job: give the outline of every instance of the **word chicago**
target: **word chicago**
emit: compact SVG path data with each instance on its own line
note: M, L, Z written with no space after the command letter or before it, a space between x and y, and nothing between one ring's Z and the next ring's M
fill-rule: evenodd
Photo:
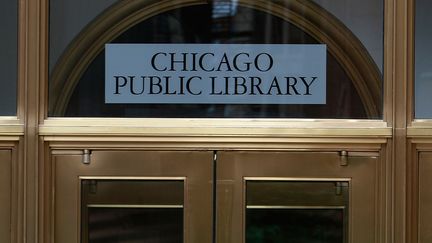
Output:
M122 45L118 44L107 50L106 69L106 97L107 103L231 103L243 104L264 103L276 104L303 103L325 103L325 51L322 65L315 64L316 61L306 61L314 57L299 50L293 49L283 45L276 45L276 47L261 45L218 45L202 46L184 45L183 48L175 48L176 45L161 44L162 48L155 43L145 47L140 55L140 51L134 51L138 46L128 44L121 54ZM303 44L301 49L309 50ZM312 69L309 65L315 66L316 70Z

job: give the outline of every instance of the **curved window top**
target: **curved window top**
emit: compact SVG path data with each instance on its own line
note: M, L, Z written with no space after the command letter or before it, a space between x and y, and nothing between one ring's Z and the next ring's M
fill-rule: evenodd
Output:
M49 14L50 18L49 24L50 34L49 68L50 72L68 46L79 34L83 29L105 10L118 1L119 0L94 0L90 1L86 0L49 0L50 12Z
M384 20L383 16L384 10L384 1L378 0L364 0L360 1L356 0L346 0L342 1L326 0L312 0L316 3L331 13L353 32L353 33L361 42L367 50L381 71L383 70L383 55L384 35L383 37Z
M188 1L172 3L165 1L154 4L142 0L137 2L136 7L118 3L109 8L95 20L73 41L53 68L50 79L50 99L49 116L91 117L157 117L224 118L361 118L380 119L382 115L381 89L382 79L379 69L362 44L346 27L331 14L315 4L296 1L286 1L284 6L262 1L214 1L210 4L202 1ZM257 104L245 105L227 104L223 105L217 104L105 104L104 95L105 54L104 43L192 43L289 44L312 44L323 43L327 45L327 102L322 105L275 105ZM55 44L50 43L50 49L55 48ZM51 42L55 33L51 32Z
M0 72L1 76L0 83L0 116L15 116L17 111L17 46L18 26L17 22L18 8L18 1L14 0L2 0L0 3L0 28L3 34L0 40Z

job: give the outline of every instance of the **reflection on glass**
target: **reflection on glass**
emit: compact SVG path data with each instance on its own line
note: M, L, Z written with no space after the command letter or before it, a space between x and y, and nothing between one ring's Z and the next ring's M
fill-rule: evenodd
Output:
M135 242L174 243L179 243L183 242L183 210L184 204L183 199L184 185L183 181L155 181L125 180L82 180L82 187L82 241L90 243L112 243Z
M377 111L372 112L364 105L369 103L364 101L365 97L360 97L359 87L353 83L346 69L335 57L333 53L327 52L327 103L323 105L277 105L255 104L242 105L224 104L105 104L104 82L105 54L102 50L82 73L77 84L66 86L71 90L55 90L64 84L51 84L49 116L83 117L141 117L164 118L368 118L377 119L381 118L381 104L377 104ZM164 12L135 24L111 41L111 43L220 43L251 44L314 44L321 43L312 34L299 26L263 11L242 5L235 1L213 1L209 4L205 4L180 8ZM378 48L373 52L382 57L382 51ZM319 26L326 26L327 22L323 21ZM53 67L53 72L63 69ZM58 97L68 97L62 100ZM373 98L376 104L378 99ZM377 35L382 37L382 32ZM321 8L317 4L315 8ZM377 90L378 95L382 91Z
M432 118L432 109L430 108L432 103L432 97L430 93L432 89L432 50L431 46L432 40L432 29L429 24L432 23L432 15L429 13L432 8L432 1L428 0L416 0L415 27L415 118L420 119L428 119Z
M313 0L313 1L326 9L340 20L353 32L366 48L379 68L382 73L383 69L384 24L384 20L383 16L384 12L384 0L364 0L360 1L354 0L342 0L337 1L329 0Z
M343 209L265 209L267 210L247 209L247 218L246 243L285 243L289 242L302 243L343 243Z
M143 208L110 208L92 207L88 209L88 242L93 243L112 243L135 242L179 243L183 241L183 210L167 208L166 209L156 208L149 209Z
M315 182L275 181L247 181L246 186L246 243L283 243L287 242L304 243L347 243L348 206L348 182Z
M86 0L49 0L49 6L50 10L49 15L49 43L50 47L49 54L49 70L51 72L55 64L59 59L67 47L80 32L83 29L100 14L114 4L120 0L94 0L90 1Z
M14 0L2 0L0 3L0 28L2 32L2 36L0 39L0 76L1 74L0 83L0 116L15 116L17 109L17 73L18 28L17 20L18 18L18 1Z

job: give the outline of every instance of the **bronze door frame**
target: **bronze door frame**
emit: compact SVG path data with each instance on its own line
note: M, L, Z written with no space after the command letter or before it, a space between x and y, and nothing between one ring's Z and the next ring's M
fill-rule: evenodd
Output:
M352 154L353 156L342 156L337 152L265 152L219 151L215 160L214 151L93 151L89 165L82 162L83 156L54 154L53 161L54 202L55 242L80 242L81 206L81 181L85 179L106 180L185 180L184 242L212 242L215 233L216 242L245 242L245 182L250 181L285 181L322 182L329 181L349 183L348 232L347 242L353 243L362 242L378 242L375 235L378 210L378 182L379 154L373 152ZM216 192L216 201L212 198ZM213 218L214 212L216 216L215 222Z
M184 191L184 242L211 242L212 234L212 203L213 197L212 172L213 152L178 152L156 151L96 151L92 153L90 163L83 163L82 156L70 155L53 155L54 170L53 181L55 186L54 191L54 206L55 242L70 243L80 242L81 232L81 181L86 179L109 180L183 180L185 184ZM193 229L187 225L194 225Z
M362 155L349 157L349 163L338 152L222 152L218 154L217 166L218 170L217 175L217 243L230 243L245 242L245 213L246 207L245 182L250 181L298 181L323 182L328 181L349 182L348 243L378 242L375 236L376 226L376 217L378 210L378 182L377 173L379 166L379 158L378 153L366 153Z

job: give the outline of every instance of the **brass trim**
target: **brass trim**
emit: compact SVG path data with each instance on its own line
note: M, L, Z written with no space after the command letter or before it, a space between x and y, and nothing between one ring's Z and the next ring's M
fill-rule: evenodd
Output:
M377 151L383 148L381 146L389 141L384 138L369 138L365 139L353 138L331 138L327 137L319 138L277 138L269 136L265 137L181 137L177 136L173 137L140 137L135 139L128 137L122 137L118 138L112 137L94 137L90 138L84 137L44 137L45 141L50 141L46 144L52 149L78 149L91 148L93 151L98 150L149 150L172 151L192 150L196 151L205 150L215 151L213 150L250 151L252 150L257 151L339 151L343 149L357 151Z
M0 136L0 142L3 141L5 141L16 142L21 140L21 137L17 135L21 135L20 134L16 134L12 135L3 134L1 135Z
M103 127L95 128L83 127L79 128L75 127L40 127L41 135L46 137L46 141L49 137L56 136L75 136L91 138L95 138L99 136L106 137L107 135L113 137L126 137L137 138L145 136L149 136L172 137L176 136L193 137L198 136L202 137L209 136L218 136L231 137L240 136L255 137L270 136L276 138L280 137L317 138L323 137L348 138L390 138L392 135L392 128L380 128L376 129L364 128L336 128L330 129L308 128L294 129L296 128L193 128L189 129L181 128L142 128L124 127L120 128L116 127Z
M407 127L407 137L410 138L424 138L431 137L432 135L432 120L426 119L417 119L411 122L411 126Z
M85 137L102 135L104 137L108 135L116 137L125 137L129 136L133 137L148 136L220 136L250 136L299 137L392 137L392 129L388 127L385 122L377 121L331 120L324 120L317 122L314 120L304 120L300 119L292 120L273 120L260 121L253 119L203 119L199 120L195 119L120 119L86 119L50 119L45 121L45 124L39 127L40 134L46 136L56 136L60 135L75 136L85 136Z
M407 126L411 126L415 118L415 0L406 0L406 7L407 11L406 16L406 62L406 82L405 86L406 104L406 113L405 115L407 123Z
M45 215L39 206L43 205L43 201L39 194L44 188L43 179L40 174L44 169L45 164L43 164L44 152L43 142L38 135L38 127L40 123L40 116L44 114L45 105L44 101L45 97L44 86L45 88L45 63L47 51L46 45L48 29L47 21L48 5L47 0L34 1L30 0L20 0L20 16L19 20L20 32L20 51L19 72L18 117L24 124L24 133L19 142L20 151L18 156L20 162L19 175L20 179L18 183L20 201L17 202L20 209L18 223L20 232L15 242L50 242L45 240L45 232L49 232L50 225L46 225L42 223Z
M23 136L25 131L25 130L24 126L20 125L8 125L4 126L0 126L0 136Z
M360 151L347 151L347 156L350 157L370 157L375 158L373 157L378 157L380 156L380 152L376 152L368 151L370 152Z
M15 116L0 116L0 125L15 125L19 124L23 125L23 122Z
M336 178L338 177L332 178L322 178L316 177L318 178L302 177L243 177L244 181L290 181L294 181L309 182L307 181L314 182L350 182L352 178Z
M424 138L431 137L432 135L432 124L428 122L429 123L413 123L413 126L407 128L407 132L406 136L409 138Z
M185 181L186 179L186 177L163 177L135 176L79 176L79 180L153 180L151 181L158 180L162 180L175 181L173 180L180 181Z
M378 68L363 45L347 27L331 14L321 7L311 1L294 0L290 1L282 0L271 2L264 0L239 0L238 5L254 8L272 14L292 23L311 35L319 41L327 44L329 52L337 59L353 82L354 86L357 90L369 117L378 117L381 109L382 79ZM59 116L63 115L69 100L81 76L91 62L103 49L105 44L119 35L125 30L139 22L166 11L182 7L208 3L207 1L191 0L179 0L175 1L165 0L161 1L147 0L138 0L136 1L121 1L113 5L91 23L74 39L58 61L52 73L50 88L49 110ZM327 25L320 25L324 21Z
M25 127L25 126L21 120L16 117L1 117L0 115L0 137L3 136L12 136L10 135L20 136L24 135Z
M387 122L392 127L394 123L395 109L394 110L396 101L394 97L395 89L395 78L394 71L401 67L396 67L394 62L398 49L395 48L395 38L400 38L396 36L396 26L394 22L396 17L395 4L395 0L382 0L384 4L384 42L383 73L384 78L383 95L383 120Z
M295 206L277 205L248 205L247 204L246 209L346 209L346 207L344 206Z
M194 127L198 126L207 127L228 127L232 126L243 127L252 127L256 126L261 127L273 126L278 127L317 128L338 128L342 127L349 128L392 128L387 123L379 120L332 119L280 119L236 118L202 118L198 119L192 118L171 118L167 119L153 118L49 118L44 121L42 127L57 126L96 126L119 127L124 126L141 127L145 126L162 127Z
M164 209L182 209L185 207L182 205L141 205L121 204L89 204L88 203L87 208L138 208Z
M410 126L407 127L420 128L432 128L432 119L414 119L416 120L412 120L412 122Z
M391 62L392 88L391 92L387 94L392 100L392 116L393 138L389 144L388 152L391 157L388 165L390 170L392 188L390 187L393 210L390 217L391 230L387 238L391 242L411 242L407 237L407 229L412 222L407 222L407 205L409 205L407 194L407 173L412 167L407 163L409 160L408 156L409 152L407 140L407 126L409 122L407 119L411 110L408 106L412 104L409 100L412 96L407 93L411 90L408 84L411 77L409 77L410 69L409 57L410 53L409 43L410 35L408 21L413 15L412 10L409 4L410 0L395 0L386 2L389 8L389 22L386 27L391 28L392 34L390 37L392 44L392 59L386 62Z
M40 125L39 129L40 135L47 136L69 135L78 136L96 136L100 135L121 136L129 136L136 137L148 135L155 136L176 136L180 135L187 136L213 136L217 135L224 136L246 135L251 136L258 136L269 135L277 137L375 137L379 136L384 137L392 137L392 128L387 126L386 122L371 120L335 120L329 119L325 120L303 119L270 119L266 120L250 119L135 119L117 118L103 119L81 118L66 119L60 118L51 118L46 120L44 125Z
M51 150L51 154L54 155L83 155L84 153L84 151L82 150Z

